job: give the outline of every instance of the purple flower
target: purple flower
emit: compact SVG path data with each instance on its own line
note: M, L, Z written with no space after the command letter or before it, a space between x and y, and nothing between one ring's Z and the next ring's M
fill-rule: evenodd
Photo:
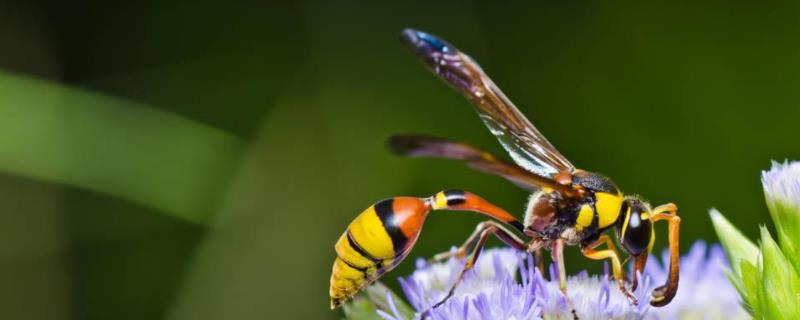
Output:
M648 303L653 284L662 282L666 277L666 269L656 259L651 257L639 286L634 294L640 302L637 306L631 305L626 298L618 289L615 282L609 279L608 270L601 276L590 275L585 271L569 277L567 284L570 306L558 287L558 281L546 279L537 271L530 255L506 248L485 250L472 271L468 272L452 298L436 309L429 308L445 296L463 265L463 260L451 259L443 263L428 264L423 260L417 261L417 270L411 275L400 280L406 299L417 312L416 319L424 310L429 310L429 319L461 319L478 320L501 319L572 319L572 308L581 319L747 319L747 313L742 309L735 289L728 283L722 270L726 264L724 255L718 246L707 247L704 242L697 242L681 262L680 291L671 304L663 308L651 308ZM378 311L381 318L389 320L405 319L397 310L391 296L387 296L392 310ZM667 252L663 256L666 263Z

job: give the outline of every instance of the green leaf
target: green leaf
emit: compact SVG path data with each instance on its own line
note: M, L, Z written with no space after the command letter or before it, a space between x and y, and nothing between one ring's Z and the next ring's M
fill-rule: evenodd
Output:
M800 207L797 206L800 204L792 203L786 199L772 195L768 192L765 191L765 197L770 214L775 224L778 229L786 230L787 232L800 231Z
M242 141L226 132L142 104L65 86L55 83L0 72L0 171L42 180L86 189L126 199L198 223L207 223L216 208L230 177L238 162L243 149Z
M758 269L757 266L747 261L741 261L740 266L743 276L741 279L742 288L739 292L741 297L743 297L743 303L746 309L753 316L762 314L763 306L763 298L761 284L761 273Z
M710 216L717 234L724 248L737 279L734 285L740 288L742 275L741 262L745 261L753 265L757 265L757 258L759 254L759 249L753 242L748 239L718 211L715 209L710 209Z
M765 227L761 227L761 235L762 267L761 274L762 282L761 287L763 295L766 297L764 306L765 316L769 319L797 319L800 315L800 304L798 304L798 294L800 294L800 278L791 264L784 256L777 243L773 240L768 231Z
M793 235L800 235L799 231L787 231L787 228L780 228L777 230L779 243L784 256L786 257L794 268L795 273L800 272L800 243L798 243L798 236L790 236Z

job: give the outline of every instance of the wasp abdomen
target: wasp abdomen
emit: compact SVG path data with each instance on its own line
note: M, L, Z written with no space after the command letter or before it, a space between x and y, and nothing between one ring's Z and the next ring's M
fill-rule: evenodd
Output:
M396 197L380 201L365 210L351 222L344 234L340 237L335 246L337 257L334 263L330 284L331 307L335 308L385 273L391 270L405 258L417 240L426 217L431 210L461 210L478 212L508 224L522 232L523 226L514 216L474 194L461 190L446 190L424 199L413 197Z
M330 283L331 308L336 307L368 285L382 274L390 270L404 258L417 239L423 223L431 207L425 200L412 197L396 197L380 201L363 211L348 227L344 234L340 237L335 246L337 257L334 263Z

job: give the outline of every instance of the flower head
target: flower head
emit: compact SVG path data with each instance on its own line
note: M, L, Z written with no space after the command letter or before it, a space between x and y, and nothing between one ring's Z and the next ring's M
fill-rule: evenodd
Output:
M708 248L703 242L696 243L682 263L681 290L671 304L664 308L653 308L647 303L655 281L664 281L667 271L657 259L651 257L639 286L634 294L641 302L637 305L631 305L609 277L608 270L601 276L590 275L585 271L569 277L567 283L569 301L559 290L558 281L545 279L535 266L530 255L506 248L485 250L475 267L467 273L451 299L435 309L430 308L445 296L463 265L463 260L453 259L442 263L428 264L421 260L417 264L417 269L411 276L399 279L405 295L418 316L427 310L430 319L468 319L472 320L505 319L572 319L573 308L580 319L685 319L695 317L705 319L745 319L748 315L739 305L738 297L732 285L727 282L721 267L726 263L719 246ZM399 313L391 310L379 311L384 319L408 319ZM668 261L665 252L664 263ZM551 267L551 275L555 270Z
M783 163L773 162L770 171L764 171L761 178L769 210L776 227L778 241L786 256L800 273L800 240L796 239L800 232L800 162Z
M777 243L766 227L761 227L760 243L756 244L748 239L716 210L711 210L711 219L728 256L733 263L728 276L742 297L747 308L754 318L780 319L795 319L800 317L800 306L797 295L800 290L800 241L797 236L800 232L800 162L786 162L782 163L773 162L771 170L763 172L761 177L768 208L776 228Z
M800 206L800 162L787 162L781 163L773 161L771 169L767 171L762 172L761 179L767 200L770 205L777 203L794 207L796 208Z

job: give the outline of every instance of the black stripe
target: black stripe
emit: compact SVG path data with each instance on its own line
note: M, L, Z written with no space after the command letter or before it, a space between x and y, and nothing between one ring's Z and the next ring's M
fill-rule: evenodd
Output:
M374 208L378 216L382 222L385 230L389 235L392 241L395 255L399 255L403 253L403 250L408 240L404 233L402 231L394 214L393 206L394 198L383 200L374 205Z
M347 239L350 246L357 252L374 263L379 266L382 261L382 260L376 258L371 255L358 245L354 240L349 230L349 228L346 233Z
M596 200L590 204L593 211L593 217L591 225L589 227L590 230L598 230L599 228L599 213L596 207Z
M338 258L350 267L359 271L363 274L364 277L366 277L366 272L368 268L365 268L359 267L344 259L344 257L338 256Z
M447 205L450 206L461 204L466 202L466 196L464 190L452 189L444 191L445 196L447 201Z

